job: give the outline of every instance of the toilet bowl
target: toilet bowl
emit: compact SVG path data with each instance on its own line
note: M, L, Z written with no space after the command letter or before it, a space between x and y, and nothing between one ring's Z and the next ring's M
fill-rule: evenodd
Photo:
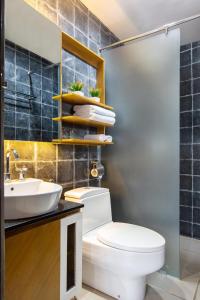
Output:
M113 222L111 213L110 196L109 189L101 188L86 187L65 192L65 200L80 202L84 203L83 216L83 283L105 293L117 299L128 300L143 300L145 296L146 284L146 276L158 270L164 265L165 245L165 241L163 237L155 231L139 226L125 223Z

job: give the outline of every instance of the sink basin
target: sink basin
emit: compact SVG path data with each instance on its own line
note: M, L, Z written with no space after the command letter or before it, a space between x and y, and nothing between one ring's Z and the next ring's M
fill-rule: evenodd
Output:
M17 219L33 217L39 215L47 213L56 209L58 205L60 198L62 190L62 186L54 183L46 182L42 180L38 179L26 179L22 181L12 181L4 184L5 206L5 219Z

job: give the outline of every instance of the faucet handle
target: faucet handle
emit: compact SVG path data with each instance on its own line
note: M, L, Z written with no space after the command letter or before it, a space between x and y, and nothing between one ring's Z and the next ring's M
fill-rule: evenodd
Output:
M25 178L25 174L28 170L28 168L24 165L23 164L22 168L18 168L18 167L15 168L18 173L19 171L19 180L24 180Z

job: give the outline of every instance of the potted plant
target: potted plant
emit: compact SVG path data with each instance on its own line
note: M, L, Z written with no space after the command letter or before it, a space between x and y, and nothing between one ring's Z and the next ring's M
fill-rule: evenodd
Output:
M84 96L84 92L83 94L82 90L84 86L85 85L81 82L73 82L75 83L71 83L69 87L69 91L70 89L71 93L76 94L82 96Z
M91 87L89 90L89 92L91 96L92 100L94 100L98 102L100 102L100 89Z

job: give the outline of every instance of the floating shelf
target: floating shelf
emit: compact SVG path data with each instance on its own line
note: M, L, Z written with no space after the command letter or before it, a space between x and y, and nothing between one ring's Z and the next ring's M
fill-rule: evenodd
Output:
M110 142L102 142L95 140L88 140L80 139L76 139L70 138L72 139L54 139L53 142L55 144L65 144L82 145L95 146L102 145L100 146L106 145L110 145L114 143Z
M59 117L53 118L53 121L69 123L71 123L85 126L98 127L112 127L113 125L106 123L100 122L79 117L80 116L62 116L64 117Z
M95 100L91 100L91 98L74 94L70 94L71 93L67 94L63 94L59 95L53 97L53 99L58 101L62 100L64 102L74 105L84 105L88 104L98 106L109 110L113 110L113 107L107 105L96 101Z

